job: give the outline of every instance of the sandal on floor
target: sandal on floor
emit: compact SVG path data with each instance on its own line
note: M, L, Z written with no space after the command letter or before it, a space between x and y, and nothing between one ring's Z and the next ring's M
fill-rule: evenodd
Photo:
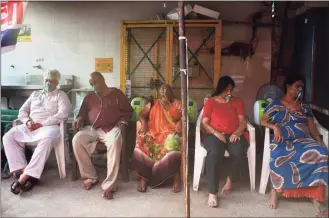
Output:
M24 193L25 192L29 191L37 184L39 180L35 178L31 177L29 177L21 189Z
M16 195L20 194L23 190L23 188L25 184L22 184L18 182L20 181L16 181L12 183L11 186L11 192Z

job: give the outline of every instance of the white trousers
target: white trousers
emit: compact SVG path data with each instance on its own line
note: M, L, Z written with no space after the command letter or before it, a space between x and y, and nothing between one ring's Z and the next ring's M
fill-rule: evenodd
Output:
M95 168L92 163L91 156L95 151L98 141L103 142L107 148L107 175L106 179L102 182L102 189L105 190L109 188L114 192L116 188L116 181L118 176L120 163L120 158L122 146L122 137L120 128L114 127L110 132L106 133L100 128L96 130L94 128L92 131L90 126L78 132L73 138L73 148L74 154L78 163L81 176L83 179L90 180L96 182L98 178Z
M39 179L43 171L45 164L48 159L52 149L56 142L57 142L58 138L45 138L32 142L27 143L16 141L18 140L14 138L17 131L21 131L17 128L13 128L3 136L3 143L6 156L8 161L10 172L14 172L20 170L24 170L24 174ZM28 165L25 155L25 146L31 146L35 147L31 160Z

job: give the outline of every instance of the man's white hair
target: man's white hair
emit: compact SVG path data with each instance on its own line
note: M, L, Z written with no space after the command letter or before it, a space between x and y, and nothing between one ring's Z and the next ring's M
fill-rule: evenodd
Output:
M55 80L59 82L59 81L61 77L61 76L60 72L56 69L48 69L50 70L46 70L44 74L44 79L50 79Z

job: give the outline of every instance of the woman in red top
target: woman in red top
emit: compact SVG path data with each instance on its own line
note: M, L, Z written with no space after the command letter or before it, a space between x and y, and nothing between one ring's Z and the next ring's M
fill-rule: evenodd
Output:
M214 93L212 98L208 99L204 106L202 124L202 128L206 135L204 141L204 146L207 151L206 164L209 194L208 206L213 207L218 206L218 199L217 195L221 163L224 155L226 149L230 155L230 167L226 183L222 190L223 195L229 194L232 187L232 182L236 178L240 164L246 154L248 148L248 144L243 134L246 128L245 112L242 100L231 95L234 88L235 84L232 78L228 76L223 76L218 82L216 92Z

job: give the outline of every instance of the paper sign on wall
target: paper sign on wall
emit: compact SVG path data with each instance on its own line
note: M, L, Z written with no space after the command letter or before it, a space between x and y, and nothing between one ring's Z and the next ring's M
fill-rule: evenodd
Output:
M95 58L95 71L103 73L112 73L113 71L113 58Z

